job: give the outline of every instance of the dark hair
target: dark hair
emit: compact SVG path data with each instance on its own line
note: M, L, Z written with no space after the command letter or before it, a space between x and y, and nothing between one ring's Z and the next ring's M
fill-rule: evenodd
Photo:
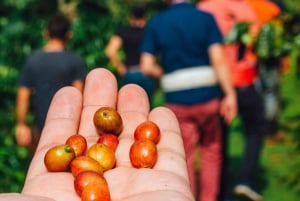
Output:
M51 16L47 24L47 29L49 33L50 38L58 38L62 40L64 40L66 39L66 35L70 28L70 23L69 19L65 16L61 14L56 14L52 16Z
M144 4L138 3L139 4L134 4L131 9L131 15L136 18L139 19L143 18L145 16L145 12L146 12Z

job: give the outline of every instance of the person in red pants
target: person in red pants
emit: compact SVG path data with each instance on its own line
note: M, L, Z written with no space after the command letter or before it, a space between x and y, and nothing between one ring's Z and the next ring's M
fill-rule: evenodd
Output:
M236 97L235 91L230 80L227 62L223 52L222 45L223 38L212 15L208 13L200 11L192 4L186 0L174 0L167 1L170 5L167 9L151 18L146 26L143 39L141 45L141 68L146 75L159 78L165 95L166 102L166 106L172 110L178 118L183 138L191 186L195 196L201 201L216 201L219 190L219 185L220 169L222 161L221 150L222 143L221 136L221 117L229 122L233 119L237 112ZM195 174L195 156L200 149L201 155L201 162L200 177L197 178ZM200 182L199 189L196 184L197 180Z

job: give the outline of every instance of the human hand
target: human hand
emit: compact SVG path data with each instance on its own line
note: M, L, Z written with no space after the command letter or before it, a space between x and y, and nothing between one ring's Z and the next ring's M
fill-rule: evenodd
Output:
M27 146L31 143L32 139L32 135L31 130L29 126L25 124L17 124L16 126L16 130L15 135L17 144L21 146Z
M68 200L79 201L80 197L75 192L73 184L74 178L72 174L68 172L48 172L45 167L43 161L46 151L54 145L64 143L67 138L72 134L79 133L85 136L89 146L96 142L98 138L92 119L95 111L100 107L105 106L115 107L121 115L123 120L124 126L123 130L119 137L119 143L116 153L117 164L114 169L106 171L104 175L108 183L112 200L127 201L147 200L164 201L172 200L189 201L195 200L190 189L183 145L179 127L176 117L171 111L163 107L156 108L149 112L149 105L147 95L141 88L136 85L125 85L118 93L116 80L112 73L107 70L99 68L90 72L87 76L83 95L77 90L71 87L64 88L57 92L52 101L36 153L31 163L26 179L24 187L21 194L4 194L0 199L15 201L27 200L44 201L64 201ZM129 149L134 140L133 137L133 132L136 126L147 119L153 121L158 124L161 130L161 139L157 146L158 150L158 159L156 164L153 169L137 169L132 167L129 157Z
M221 102L221 107L220 111L221 115L224 119L227 124L230 124L235 117L237 116L238 108L236 96L233 92L232 94L228 94L224 96Z

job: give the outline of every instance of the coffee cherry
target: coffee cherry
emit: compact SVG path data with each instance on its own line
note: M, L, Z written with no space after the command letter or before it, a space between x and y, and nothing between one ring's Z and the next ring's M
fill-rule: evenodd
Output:
M93 121L99 135L106 133L111 133L116 135L117 136L120 134L123 128L123 122L121 117L119 113L114 108L108 107L100 107L95 113L93 119Z
M76 157L70 164L70 168L73 175L73 176L77 176L80 172L87 171L93 171L98 173L103 174L103 169L101 165L94 159L90 157L86 156L78 156L80 157Z
M62 144L63 145L58 145L51 148L46 152L44 159L44 163L46 167L49 172L59 172L66 171L69 169L69 165L71 162L75 157L75 153L72 147L68 145Z
M157 160L157 149L156 145L153 141L146 139L141 139L136 141L131 145L130 152L129 154L131 163L135 168L152 168L155 164Z
M102 167L104 172L105 171L111 169L115 166L116 160L114 151L112 149L105 145L103 144L97 143L93 145L88 149L87 155L92 158L96 160Z
M87 147L87 143L85 137L79 134L75 134L71 136L67 139L65 144L66 144L72 147L75 153L76 158L77 157L83 155L86 151Z
M160 130L156 123L155 123L151 121L146 121L138 125L134 132L134 136L135 140L143 139L147 139L151 140L156 144L159 142L160 138Z

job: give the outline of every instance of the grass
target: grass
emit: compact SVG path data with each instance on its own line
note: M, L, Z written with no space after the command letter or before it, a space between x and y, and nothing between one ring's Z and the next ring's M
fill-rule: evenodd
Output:
M289 181L289 177L291 177L292 173L297 167L293 167L295 162L291 159L293 155L297 154L294 142L288 142L283 144L277 143L274 144L270 143L266 143L262 155L262 168L263 170L261 175L267 182L264 187L263 192L265 200L280 201L295 201L299 200L300 194L299 188L298 191L296 187L292 185Z

